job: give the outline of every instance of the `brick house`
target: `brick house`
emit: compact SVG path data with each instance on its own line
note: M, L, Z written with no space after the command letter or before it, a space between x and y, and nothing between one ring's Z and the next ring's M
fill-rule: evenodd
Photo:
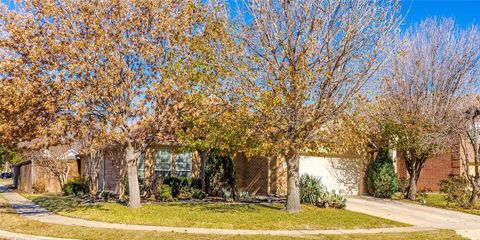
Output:
M200 160L197 152L181 151L181 146L174 144L154 144L146 150L145 155L141 156L138 162L138 175L140 180L149 183L156 181L157 177L176 176L191 177L198 178L200 170ZM91 177L97 183L95 187L97 191L106 191L119 194L123 189L126 171L123 153L118 147L109 147L102 150L93 155L81 155L81 168L85 170L82 175Z
M56 155L67 156L58 158L58 162L68 162L69 170L68 178L71 179L78 176L87 176L96 183L93 187L96 192L105 191L118 194L122 192L125 186L125 165L123 153L119 147L110 146L90 155L79 154L81 144L77 144L74 151L68 146L64 145L50 148ZM239 192L247 192L252 195L286 195L287 175L287 168L286 163L282 158L272 157L248 157L243 154L239 153L233 156L236 186ZM198 178L200 174L200 157L198 152L183 151L180 145L172 141L164 141L166 144L154 144L146 150L146 154L139 159L138 166L138 175L140 180L147 184L155 182L159 177L174 176L182 176ZM363 192L363 172L364 166L353 156L343 156L303 153L300 160L300 174L306 173L320 177L329 190L339 190L346 194L353 195ZM37 151L33 151L23 155L34 156L15 166L15 179L17 188L24 192L32 192L35 185L46 185L46 192L61 192L61 187L52 175L46 168L38 164L44 156Z
M366 194L365 175L366 166L354 156L303 153L300 160L300 174L306 173L320 177L329 190L338 190L347 195ZM240 153L234 156L235 178L237 190L241 192L247 192L252 195L286 195L287 176L285 160L275 157L248 157ZM122 179L125 173L123 153L117 148L109 147L93 155L79 155L70 148L64 156L69 156L58 161L68 161L70 167L69 178L73 178L77 176L88 176L94 179L96 190L120 193L124 187ZM182 151L181 145L171 144L155 144L148 148L146 154L140 158L138 165L138 174L141 181L151 182L156 181L157 177L174 176L184 176L198 178L200 174L200 158L197 152ZM439 191L439 182L451 175L459 175L463 172L460 156L460 147L455 147L448 153L437 155L427 161L418 183L418 190L425 189L433 191ZM14 167L14 177L18 190L25 192L32 192L35 184L42 183L46 186L46 192L61 192L61 187L55 179L49 174L48 169L38 164L35 159L22 162ZM404 178L408 177L401 154L395 157L395 164L398 175Z
M287 174L285 160L275 157L249 157L239 152L233 157L236 185L238 192L247 192L252 195L286 195ZM179 176L199 178L200 174L200 157L198 152L182 151L181 146L173 144L155 144L148 148L145 155L141 157L138 163L138 178L146 184L154 182L158 177ZM359 193L363 185L360 163L356 158L340 156L332 156L303 154L300 160L300 173L316 174L324 180L329 189L343 189L346 194L354 195ZM122 192L123 187L122 178L125 174L122 152L114 148L105 149L94 156L81 156L81 168L85 170L81 173L96 179L98 191L106 191L116 193ZM88 165L93 161L99 165L93 168ZM340 161L347 164L340 164Z

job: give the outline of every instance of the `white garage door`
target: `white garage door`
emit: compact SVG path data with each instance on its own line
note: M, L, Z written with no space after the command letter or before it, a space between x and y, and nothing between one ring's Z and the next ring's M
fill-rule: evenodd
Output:
M359 175L360 163L357 159L350 158L330 157L301 156L300 161L300 174L307 174L321 178L322 183L326 186L327 190L334 190L346 195L357 195L360 177Z

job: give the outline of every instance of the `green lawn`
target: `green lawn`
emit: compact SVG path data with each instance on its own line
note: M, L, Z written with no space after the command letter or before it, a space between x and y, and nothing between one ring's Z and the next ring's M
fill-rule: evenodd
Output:
M429 193L427 196L425 205L433 207L442 208L468 213L478 215L480 215L480 201L478 202L477 203L476 207L471 209L465 208L460 207L454 204L448 204L448 202L447 202L442 194L433 193Z
M237 240L242 239L261 240L274 239L272 240L301 239L334 240L345 239L354 239L377 240L381 239L396 240L410 240L408 239L419 240L429 239L436 240L458 240L463 239L453 231L447 230L430 231L410 233L372 234L327 235L311 236L298 238L263 235L241 236L211 235L188 234L168 233L140 231L133 231L109 229L79 227L75 226L67 226L43 223L26 219L16 214L6 201L0 195L0 219L8 219L8 221L0 221L0 229L6 231L43 236L68 238L85 239L121 240L122 239L134 240L165 239L174 240L178 239L193 240L220 239Z
M277 229L286 230L331 229L346 229L392 227L407 226L409 225L364 214L346 210L328 209L322 209L311 206L302 206L302 213L293 214L282 211L283 206L279 204L231 204L223 203L209 204L193 203L145 204L139 209L130 209L125 205L114 203L88 204L82 203L78 198L41 195L24 195L36 203L52 211L61 215L108 222L117 223L148 225L187 227L217 228L226 229L258 229L273 230Z

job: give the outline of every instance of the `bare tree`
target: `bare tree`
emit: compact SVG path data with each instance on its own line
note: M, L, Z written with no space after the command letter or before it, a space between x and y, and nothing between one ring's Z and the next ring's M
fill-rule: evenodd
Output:
M67 181L71 171L70 163L71 165L71 161L76 159L69 159L68 152L71 148L70 145L58 145L47 148L36 150L31 150L27 151L25 155L27 159L33 160L32 163L44 169L46 174L54 178L58 183L60 187L64 186Z
M480 192L480 96L476 96L472 101L468 101L467 107L464 113L463 121L460 121L458 125L460 128L459 135L462 157L464 173L470 182L472 187L471 195L469 200L469 204L472 208L476 205Z
M236 92L241 94L240 100L256 114L253 132L257 138L265 141L258 148L276 152L286 159L288 176L286 211L291 212L300 212L299 185L299 153L312 143L321 140L321 130L325 124L343 113L351 100L368 80L377 72L385 58L383 47L386 41L391 40L399 22L397 17L398 5L395 1L369 1L365 0L347 1L307 0L298 1L276 0L269 1L259 0L245 1L243 5L247 10L241 17L245 20L241 38L244 42L247 70L241 72Z
M432 155L448 149L451 145L452 135L451 124L459 120L454 108L465 93L469 91L478 65L480 53L479 48L479 33L475 27L464 30L458 29L452 19L428 19L423 22L411 28L398 38L393 51L395 55L383 80L383 99L381 103L386 132L397 149L403 152L405 163L409 176L409 184L407 198L414 200L416 192L416 185L425 163Z

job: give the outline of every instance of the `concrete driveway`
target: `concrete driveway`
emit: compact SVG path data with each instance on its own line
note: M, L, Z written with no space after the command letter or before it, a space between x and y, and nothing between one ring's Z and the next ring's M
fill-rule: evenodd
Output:
M421 227L427 227L443 229L450 229L454 230L459 234L467 238L480 240L480 216L442 209L424 206L411 203L367 197L349 197L347 200L347 209L353 211L360 212L371 215L406 223Z

